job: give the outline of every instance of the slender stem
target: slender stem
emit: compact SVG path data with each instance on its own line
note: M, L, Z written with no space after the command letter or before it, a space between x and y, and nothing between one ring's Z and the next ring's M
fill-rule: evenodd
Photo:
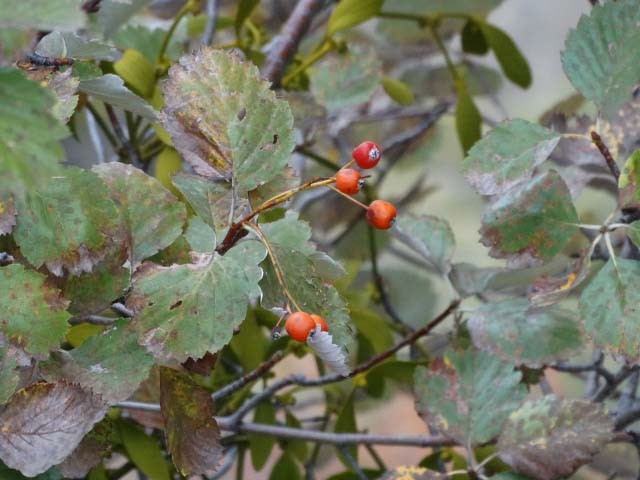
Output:
M233 382L226 385L222 388L218 390L211 395L213 400L217 401L234 393L242 388L249 383L261 377L277 363L285 357L285 352L281 350L273 354L269 359L262 363L255 369Z
M111 145L115 151L118 147L118 143L107 125L107 124L100 114L97 111L92 103L88 102L86 104L87 108L94 118L98 126Z
M201 39L201 43L204 45L211 45L215 34L217 18L218 18L218 0L207 0L206 7L206 22L204 32Z
M156 64L162 64L170 41L178 25L184 16L188 13L193 10L194 6L192 0L188 0L178 12L175 17L169 29L165 34L162 40L162 42L156 58Z
M344 445L338 445L337 448L340 452L346 461L350 468L354 473L359 480L368 480L368 477L364 473L360 467L357 462Z
M340 166L334 163L330 160L308 149L303 146L298 146L300 147L296 147L295 151L300 154L313 160L320 165L334 171L340 168Z
M366 211L369 207L363 203L357 200L351 196L342 192L336 188L330 185L328 185L328 189L329 188L358 206L362 208Z
M244 463L246 450L244 447L240 447L238 452L237 459L236 476L236 480L244 480L244 474L243 476L244 467Z
M87 315L83 316L73 317L68 320L69 325L76 325L80 324L85 323L102 326L109 326L116 322L119 318L112 317L108 317L97 315Z
M608 148L604 143L600 135L595 131L591 131L590 133L593 144L596 146L605 160L609 169L617 182L618 182L620 175L620 171L611 153Z
M429 29L432 34L435 43L438 48L442 54L445 60L448 69L454 81L457 90L460 83L464 82L463 81L455 67L449 54L447 49L444 44L439 34L435 25L429 24Z
M236 458L238 452L238 448L236 445L232 445L227 449L224 462L223 463L211 477L208 477L208 480L217 480L222 478L231 468Z
M288 86L295 77L306 70L312 65L321 59L325 55L335 48L335 42L325 39L323 44L306 57L299 65L290 72L284 76L281 83L284 87Z
M125 152L128 159L131 164L139 168L143 165L142 164L138 154L131 144L130 140L126 135L114 110L111 104L105 104L105 109L108 115L111 124L120 144Z
M117 302L111 305L111 309L115 312L124 317L131 318L136 314L121 303Z
M372 458L376 464L379 470L383 471L387 471L388 469L384 462L372 445L366 443L365 447Z

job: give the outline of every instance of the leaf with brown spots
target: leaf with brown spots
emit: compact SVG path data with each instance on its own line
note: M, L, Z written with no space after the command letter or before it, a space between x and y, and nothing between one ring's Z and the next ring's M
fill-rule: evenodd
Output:
M578 230L577 224L579 220L568 189L562 178L553 170L549 170L526 183L503 194L488 209L482 218L481 242L490 249L489 255L496 258L506 258L512 267L523 266L532 263L546 262L555 256L569 241L572 234Z
M417 367L414 373L414 386L416 398L416 409L427 423L433 422L441 432L464 445L478 445L486 442L498 435L510 413L516 410L526 395L526 387L520 383L521 373L514 370L513 365L505 362L486 352L470 351L459 353L450 350L443 360L433 360L428 367Z
M208 471L215 470L222 456L223 450L220 440L220 431L214 418L215 410L213 401L209 392L195 383L188 375L168 368L160 367L160 382L161 394L160 399L161 409L165 422L165 435L168 449L174 463L182 475L201 475Z
M82 439L105 414L107 407L99 397L75 385L64 383L37 383L15 393L0 416L0 458L7 466L19 470L27 476L34 476L44 472L53 465L57 465L73 452Z
M0 268L0 289L3 293L0 297L0 330L12 344L20 346L28 353L39 358L46 358L50 352L59 346L65 335L68 327L67 321L70 316L66 310L68 302L62 298L60 291L46 283L46 277L38 272L27 270L20 264L14 264Z
M183 225L186 218L186 211L183 204L157 180L135 167L117 162L110 162L97 165L92 169L101 177L109 189L111 197L120 210L121 217L126 227L131 251L131 262L134 266L144 259L150 257L159 251L167 247L181 234Z
M580 466L586 463L610 441L613 429L613 422L602 405L579 400L562 400L551 395L538 399L528 401L511 414L499 438L498 451L500 458L516 472L538 480L552 480L570 475Z
M2 192L0 195L0 236L11 233L16 223L16 217L17 213L13 197L9 192Z
M256 66L248 62L244 62L232 53L207 47L202 47L193 54L185 55L169 70L169 79L163 83L165 106L160 115L161 123L170 135L175 147L198 174L215 178L222 178L232 182L236 191L242 194L272 180L286 165L294 146L293 119L289 106L285 101L277 99L268 82L261 80Z

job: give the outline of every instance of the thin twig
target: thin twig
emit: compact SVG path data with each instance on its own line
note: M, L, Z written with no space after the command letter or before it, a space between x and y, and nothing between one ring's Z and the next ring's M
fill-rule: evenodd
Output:
M602 140L601 136L595 131L591 131L590 133L593 144L596 146L605 160L609 169L617 182L618 182L620 175L620 171L611 153L607 147Z
M283 74L285 68L293 57L303 37L306 33L314 16L319 12L323 5L324 0L300 0L296 5L290 15L276 39L273 46L269 52L268 52L262 67L262 73L263 77L272 82L274 86L278 85Z
M212 44L216 29L216 24L218 16L218 0L207 0L206 7L206 20L204 32L202 36L201 43L204 45L210 45Z
M557 371L568 373L595 372L599 375L603 377L607 383L612 384L615 380L614 375L603 367L602 367L600 362L596 361L596 362L590 364L584 365L570 365L563 363L558 363L549 367Z
M275 353L267 360L259 365L257 368L243 376L237 380L214 392L211 396L214 401L217 401L234 393L242 388L249 383L261 377L277 363L285 357L285 353L282 350Z
M139 154L133 146L130 140L126 135L117 117L113 108L110 104L105 104L105 108L114 132L119 142L126 154L131 164L138 168L142 168L142 163Z
M111 305L111 310L112 310L120 315L124 317L130 318L134 317L135 313L124 305L122 303L116 302Z
M97 315L85 315L83 316L78 316L70 318L67 322L71 325L76 325L80 324L85 323L102 326L109 326L116 322L119 318L112 317L108 317Z
M225 456L225 460L215 473L215 474L208 478L208 480L217 480L222 478L231 468L236 458L238 451L238 447L235 445L233 445L228 448Z
M592 401L597 402L602 402L613 393L620 384L626 380L629 376L640 368L640 365L634 365L630 367L625 365L615 375L612 382L605 384L600 391L596 393L592 400Z
M359 480L368 480L368 477L364 473L358 464L358 463L353 457L348 450L344 445L338 445L337 449L338 449L344 458L351 469Z

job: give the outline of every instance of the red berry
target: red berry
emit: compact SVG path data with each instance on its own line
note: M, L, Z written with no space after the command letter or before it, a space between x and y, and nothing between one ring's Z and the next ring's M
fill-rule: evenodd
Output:
M320 316L316 314L310 314L311 318L313 319L316 324L320 324L321 328L321 331L327 332L328 331L328 327L326 321Z
M337 172L335 179L336 179L336 188L340 191L344 193L352 195L358 193L362 184L361 174L356 170L348 168L343 168Z
M365 169L369 169L375 167L381 158L381 154L380 147L376 144L370 141L365 141L356 147L352 152L352 156L360 168Z
M378 229L385 230L392 227L396 217L397 212L395 207L390 203L383 200L374 200L369 206L366 213L366 219L372 226Z
M300 342L306 342L309 332L315 329L316 321L308 314L304 312L295 312L287 317L285 324L285 328L290 337Z

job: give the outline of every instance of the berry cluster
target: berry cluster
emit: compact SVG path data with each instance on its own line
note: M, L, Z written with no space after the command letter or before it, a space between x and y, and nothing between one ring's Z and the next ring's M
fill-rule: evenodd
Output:
M321 331L328 332L327 322L320 316L315 314L310 314L299 311L289 315L286 320L285 324L285 328L290 337L300 342L306 342L310 332L315 329L317 324L320 324Z
M344 194L351 195L358 193L364 182L364 177L356 170L348 167L353 161L362 169L371 169L377 165L381 157L381 152L378 145L370 141L365 141L356 147L352 153L353 160L343 168L338 171L335 177L336 189ZM366 209L366 219L373 227L383 230L391 228L393 226L397 213L395 207L390 203L383 200L374 200Z

